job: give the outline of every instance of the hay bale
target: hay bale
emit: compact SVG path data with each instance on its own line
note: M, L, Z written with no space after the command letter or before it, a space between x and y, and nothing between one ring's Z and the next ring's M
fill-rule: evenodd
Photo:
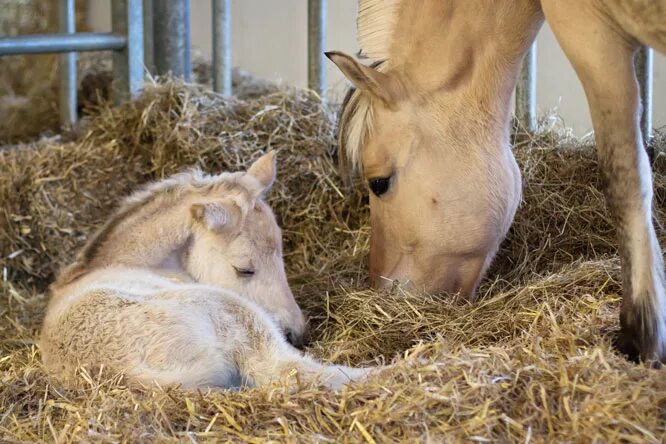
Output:
M0 369L0 437L15 441L212 439L255 442L274 440L294 442L333 441L493 440L508 441L658 441L664 438L663 402L666 397L666 381L660 372L627 362L609 348L620 304L619 267L611 225L600 193L592 147L550 132L515 148L525 179L525 202L475 305L451 297L410 293L398 288L379 293L367 290L365 258L369 239L367 197L360 187L345 191L335 172L334 115L308 92L280 88L247 100L222 98L202 88L170 82L150 88L139 101L115 109L103 104L78 138L66 143L57 137L0 153L0 264L6 276L0 291ZM292 392L282 385L236 392L191 394L174 389L127 390L121 377L103 374L99 379L80 373L80 388L64 390L51 385L39 362L35 341L45 302L43 291L58 267L67 262L123 195L148 179L158 179L195 163L210 171L243 168L268 147L279 151L279 178L269 198L284 229L287 272L298 301L310 317L315 337L308 351L326 360L357 365L397 360L398 366L381 380L349 388L338 395L312 386ZM666 163L659 157L655 166L656 208L663 219Z

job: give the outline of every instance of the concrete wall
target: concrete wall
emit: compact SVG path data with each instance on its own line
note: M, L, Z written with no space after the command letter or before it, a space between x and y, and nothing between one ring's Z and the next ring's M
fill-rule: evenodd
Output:
M307 81L307 2L303 0L232 0L232 11L233 64L258 76L305 87ZM545 25L538 37L538 64L537 99L539 112L545 112L555 109L567 125L573 128L576 134L581 135L591 130L590 118L582 87L549 28ZM328 25L327 48L354 53L358 48L355 35L356 0L328 0ZM209 55L211 50L211 2L207 0L191 0L192 45ZM655 128L666 126L666 57L655 53L654 74L653 118ZM91 0L91 25L94 30L105 31L110 29L109 7L107 1ZM346 86L346 82L331 63L327 63L328 84L334 99L340 97Z

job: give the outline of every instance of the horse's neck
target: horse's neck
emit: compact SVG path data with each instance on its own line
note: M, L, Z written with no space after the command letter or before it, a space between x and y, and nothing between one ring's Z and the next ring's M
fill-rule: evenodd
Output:
M103 243L90 262L90 267L95 268L116 265L162 269L166 271L178 271L180 267L180 256L187 243L191 233L190 223L185 216L187 212L182 209L179 204L164 205L159 202L155 202L147 205L135 214L120 222Z
M466 100L501 119L508 118L510 98L518 76L522 59L535 37L543 21L543 17L538 2L530 0L506 0L490 2L483 0L466 0L450 1L433 0L420 2L418 7L402 7L391 50L391 65L419 90L428 96L440 94L450 101L452 97Z

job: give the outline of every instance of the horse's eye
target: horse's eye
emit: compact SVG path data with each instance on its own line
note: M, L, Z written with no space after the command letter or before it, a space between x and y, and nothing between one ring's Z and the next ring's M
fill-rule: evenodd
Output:
M379 197L384 194L388 191L390 185L391 177L387 177L372 178L367 181L371 190L377 197Z
M254 275L256 271L252 269L240 268L234 266L236 273L239 277L250 277Z

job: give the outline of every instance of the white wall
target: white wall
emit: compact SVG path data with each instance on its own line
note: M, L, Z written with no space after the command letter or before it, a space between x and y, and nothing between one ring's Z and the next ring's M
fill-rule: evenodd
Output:
M232 18L233 65L259 76L305 87L307 79L307 2L303 0L232 0ZM591 130L589 114L582 87L549 28L545 26L538 36L538 64L537 99L539 112L544 112L555 109L567 125L572 127L577 135L581 135ZM355 35L356 0L328 0L328 31L326 48L355 53L358 48ZM192 45L209 55L211 51L211 2L207 0L191 0ZM666 57L655 53L654 70L653 119L655 128L666 126ZM110 27L108 1L91 0L91 25L95 31L108 31ZM346 86L346 82L332 64L327 62L328 85L334 98L340 97Z

